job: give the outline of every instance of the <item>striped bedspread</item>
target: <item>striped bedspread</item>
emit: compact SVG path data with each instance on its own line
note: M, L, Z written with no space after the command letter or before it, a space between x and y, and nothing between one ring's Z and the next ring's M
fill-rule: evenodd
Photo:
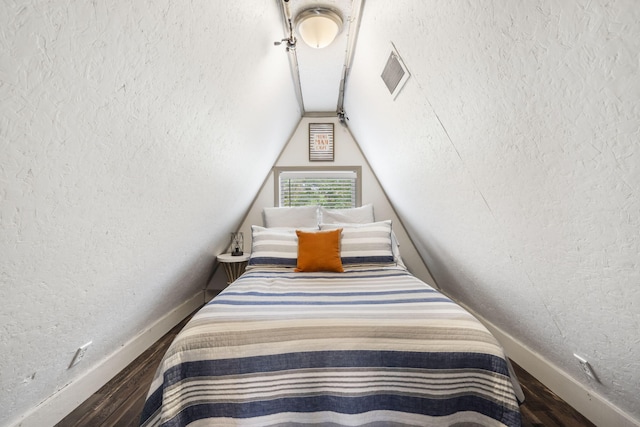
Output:
M159 367L148 395L141 421L144 426L268 426L303 425L347 426L520 426L520 416L512 378L501 348L492 335L466 311L404 270L397 268L348 270L344 273L298 273L282 269L254 269L247 272L198 312L171 345Z

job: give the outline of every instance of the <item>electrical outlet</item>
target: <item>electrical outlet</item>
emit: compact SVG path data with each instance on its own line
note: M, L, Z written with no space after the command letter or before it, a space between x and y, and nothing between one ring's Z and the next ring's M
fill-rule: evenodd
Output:
M574 353L574 357L577 359L584 374L591 379L595 381L599 381L595 374L591 366L587 360L583 357L579 355Z
M87 350L92 343L92 341L91 341L87 343L78 348L68 368L70 368L76 365L82 360L85 355Z

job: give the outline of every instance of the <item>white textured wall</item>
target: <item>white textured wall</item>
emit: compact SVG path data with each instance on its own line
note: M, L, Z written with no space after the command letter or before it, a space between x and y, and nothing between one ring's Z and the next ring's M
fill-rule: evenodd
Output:
M300 116L290 76L287 56L272 43L283 35L277 2L152 1L41 2L21 0L0 2L0 302L0 426L12 421L78 377L156 320L203 288L216 254L226 246L229 231L235 229ZM94 341L81 364L67 370L76 348L90 340Z
M346 107L351 129L441 287L615 404L640 420L640 332L640 6L636 0L608 1L440 1L367 1L353 69L347 84ZM390 97L379 76L392 46L393 42L413 75L395 102ZM602 384L588 383L572 354L576 352L588 358Z

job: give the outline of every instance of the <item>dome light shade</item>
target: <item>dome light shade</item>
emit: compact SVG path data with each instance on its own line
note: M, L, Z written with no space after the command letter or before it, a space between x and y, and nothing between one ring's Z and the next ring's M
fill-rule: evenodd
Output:
M335 12L329 9L323 8L313 8L304 10L295 19L297 31L300 36L306 44L313 48L323 48L331 44L342 29L343 22L341 17Z

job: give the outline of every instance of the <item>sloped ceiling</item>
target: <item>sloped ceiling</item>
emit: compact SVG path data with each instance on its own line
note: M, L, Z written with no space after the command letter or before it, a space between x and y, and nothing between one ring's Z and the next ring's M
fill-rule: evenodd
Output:
M534 2L368 1L363 3L353 63L349 62L344 30L334 47L319 52L300 45L294 62L282 46L273 46L284 34L281 2L195 1L185 6L167 2L0 2L0 291L1 307L0 372L0 425L11 422L87 371L201 288L211 271L214 255L225 249L229 231L235 229L303 113L335 112L340 102L340 76L346 75L344 104L350 129L439 285L448 293L505 330L571 376L639 419L640 289L640 189L639 98L640 9L634 0L577 2ZM393 42L412 75L396 99L391 97L379 77ZM589 359L601 383L588 383L579 370L573 351ZM77 346L94 340L81 365L66 369ZM337 0L327 2L349 14L354 2ZM290 0L294 12L308 0Z
M0 2L0 301L0 425L9 425L64 387L96 369L106 359L191 297L200 296L213 267L215 255L226 250L230 231L236 229L301 116L286 55L272 45L283 33L277 2L135 2L16 2ZM80 365L67 369L76 349L89 341L93 341ZM52 425L51 417L30 425Z
M397 2L366 1L351 74L346 83L345 107L350 128L441 288L504 330L589 388L640 420L640 402L637 391L640 380L640 232L640 112L638 108L640 97L640 9L635 2L514 2L506 1L486 2ZM394 101L379 77L393 42L412 76ZM582 374L573 353L587 358L601 382L590 381Z

